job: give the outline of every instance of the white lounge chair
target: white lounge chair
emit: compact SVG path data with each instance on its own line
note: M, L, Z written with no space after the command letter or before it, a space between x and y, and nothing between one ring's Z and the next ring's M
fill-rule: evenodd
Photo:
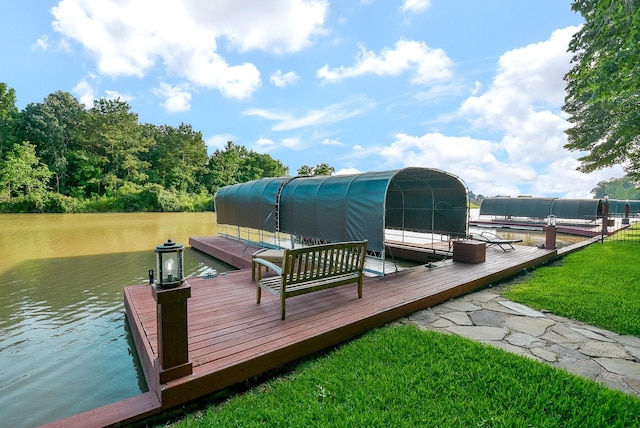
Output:
M477 241L486 242L487 247L494 246L499 246L503 251L507 251L510 248L515 250L515 247L511 244L522 242L522 239L502 239L497 235L490 232L484 231L479 234L472 234L470 238Z

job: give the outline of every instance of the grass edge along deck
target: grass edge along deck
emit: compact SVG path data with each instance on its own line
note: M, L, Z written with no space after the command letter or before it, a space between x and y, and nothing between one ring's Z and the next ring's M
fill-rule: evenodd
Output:
M155 312L156 308L149 285L125 286L124 295L126 315L149 388L148 393L53 423L48 426L118 426L146 418L216 392L292 361L305 357L352 339L372 329L470 292L533 267L545 264L558 257L558 251L520 246L514 251L505 252L489 248L485 263L471 264L459 263L448 260L429 268L424 265L379 277L365 277L363 299L355 298L355 284L291 298L287 319L280 320L278 298L264 295L260 306L255 303L256 284L251 280L250 260L253 248L230 238L208 237L205 244L190 238L191 247L242 268L213 278L189 278L187 282L192 287L192 297L188 300L189 356L194 365L191 375L162 384L158 383L156 323Z

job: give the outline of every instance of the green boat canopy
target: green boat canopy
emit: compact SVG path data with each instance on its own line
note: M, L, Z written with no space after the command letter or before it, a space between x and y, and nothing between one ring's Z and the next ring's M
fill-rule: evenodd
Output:
M609 213L612 215L620 215L629 214L629 216L637 216L640 211L640 201L636 200L623 200L609 199Z
M487 198L482 201L479 215L510 217L519 217L544 219L551 215L563 219L593 220L602 216L603 201L599 199L570 199L548 198L516 197L518 198L502 197Z
M368 249L377 252L385 252L385 229L396 229L461 237L468 236L467 188L460 178L443 171L425 168L407 168L398 170L362 173L351 175L288 177L269 178L223 187L215 194L215 207L218 224L232 225L273 232L282 232L306 239L325 242L337 242L368 239Z

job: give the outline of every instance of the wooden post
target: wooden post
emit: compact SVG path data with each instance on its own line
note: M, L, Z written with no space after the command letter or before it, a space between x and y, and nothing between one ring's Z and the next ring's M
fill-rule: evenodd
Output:
M191 288L187 285L183 285L176 288L164 289L152 284L152 295L157 304L157 332L158 350L157 367L159 375L160 385L192 373L192 364L189 360L188 349L187 310L187 299L191 297Z
M556 242L557 230L556 226L546 226L544 227L545 233L545 249L556 249Z
M623 220L622 218L622 223L623 225L627 225L630 224L629 216L630 206L630 202L631 201L627 200L625 202L625 214Z
M608 197L605 197L605 200L603 206L603 210L602 231L602 242L604 239L605 235L608 235L609 212L609 204Z

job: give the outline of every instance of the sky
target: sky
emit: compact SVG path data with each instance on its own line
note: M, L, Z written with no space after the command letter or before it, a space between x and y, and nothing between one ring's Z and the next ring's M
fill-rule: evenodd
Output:
M0 80L15 90L19 110L59 90L69 92L89 109L97 98L125 100L142 123L177 126L184 122L202 133L210 154L230 141L281 161L294 176L302 165L330 164L339 173L393 170L408 167L435 168L458 176L475 195L589 198L598 182L625 175L619 166L587 174L576 171L581 153L565 151L567 116L561 109L565 95L564 75L572 66L567 44L584 20L570 9L571 0L43 0L2 0L0 7Z

